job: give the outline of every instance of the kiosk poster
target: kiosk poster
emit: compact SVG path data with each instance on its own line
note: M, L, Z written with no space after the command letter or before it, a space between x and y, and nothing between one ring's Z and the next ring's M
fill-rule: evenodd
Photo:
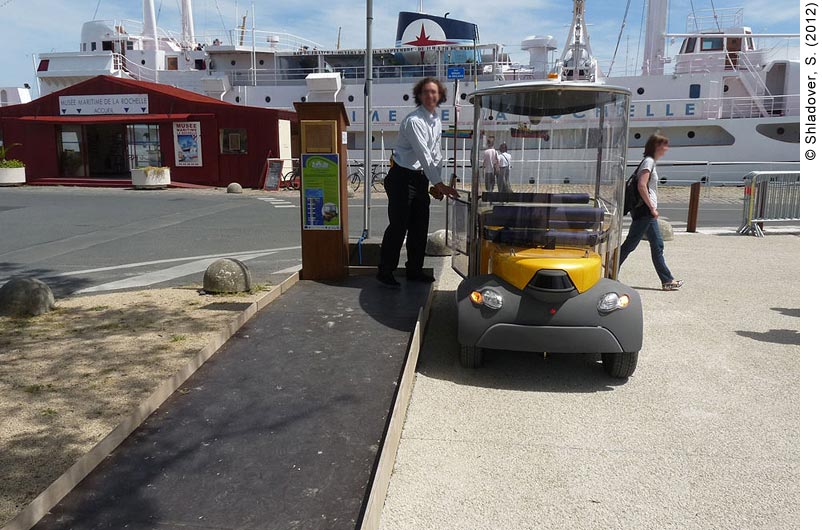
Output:
M301 183L303 205L303 230L341 230L339 214L340 195L339 174L339 154L302 154L301 163L302 174Z
M174 122L174 130L175 158L177 167L202 167L202 148L201 141L200 122Z

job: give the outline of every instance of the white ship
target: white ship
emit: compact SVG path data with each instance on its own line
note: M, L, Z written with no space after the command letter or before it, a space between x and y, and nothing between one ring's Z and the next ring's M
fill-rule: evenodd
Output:
M661 176L669 183L703 182L737 184L749 170L799 169L799 65L797 49L789 45L798 35L757 34L744 24L741 8L691 13L683 33L667 33L667 0L648 0L642 73L634 76L608 76L607 83L627 87L633 92L629 161L639 160L646 138L658 129L670 138L673 152ZM181 0L181 32L168 32L157 27L154 0L143 0L143 22L93 20L83 25L79 51L40 54L36 72L41 95L101 74L169 84L236 104L291 109L294 101L337 100L345 103L352 123L348 136L349 157L361 160L365 144L363 107L366 49L328 49L315 42L289 34L260 31L246 25L216 34L196 35L190 0ZM551 36L530 36L520 46L531 55L528 66L513 63L501 44L481 42L476 24L422 13L401 12L395 46L373 49L372 124L375 159L385 159L395 141L399 122L413 107L412 84L429 74L446 80L448 68L461 67L466 71L455 103L468 106L467 97L473 90L503 83L551 78L604 81L601 62L596 61L588 39L583 0L573 0L572 26L562 52ZM464 176L470 149L470 111L461 117L451 98L441 109L445 129L443 147L452 159L456 142L457 173ZM505 131L509 138L518 139L522 161L533 161L552 140L534 123L508 123L504 116L486 116L489 130ZM528 179L526 170L512 171L512 181ZM673 58L666 55L667 42L675 42ZM582 113L577 119L591 119Z

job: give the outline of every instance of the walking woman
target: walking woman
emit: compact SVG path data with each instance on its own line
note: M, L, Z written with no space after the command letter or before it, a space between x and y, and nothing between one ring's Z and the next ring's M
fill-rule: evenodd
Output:
M662 235L658 223L658 175L656 169L656 163L669 149L669 139L659 134L654 134L647 140L644 151L644 159L637 169L638 190L642 200L642 204L631 212L632 222L627 236L620 249L620 267L632 251L636 249L643 235L647 233L653 264L657 274L662 284L662 289L666 291L678 290L684 284L683 280L674 279L665 261L663 254L664 247Z

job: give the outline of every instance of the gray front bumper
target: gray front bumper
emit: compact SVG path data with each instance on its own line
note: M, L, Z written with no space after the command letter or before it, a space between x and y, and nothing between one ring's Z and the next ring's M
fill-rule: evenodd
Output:
M640 296L635 290L619 282L604 278L587 291L557 303L541 301L492 275L484 275L466 279L460 285L457 291L458 319L458 340L464 345L507 350L558 353L615 353L640 351L643 339L643 320ZM471 302L469 295L473 290L481 290L488 286L503 296L503 307L496 311L483 306L478 307ZM607 292L626 294L632 299L627 308L602 315L597 309L597 301Z

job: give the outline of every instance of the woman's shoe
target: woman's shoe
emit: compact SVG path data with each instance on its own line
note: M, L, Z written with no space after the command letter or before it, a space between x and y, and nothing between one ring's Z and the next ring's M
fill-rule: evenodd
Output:
M685 282L682 280L672 280L671 282L663 283L662 288L663 291L670 291L679 290Z

